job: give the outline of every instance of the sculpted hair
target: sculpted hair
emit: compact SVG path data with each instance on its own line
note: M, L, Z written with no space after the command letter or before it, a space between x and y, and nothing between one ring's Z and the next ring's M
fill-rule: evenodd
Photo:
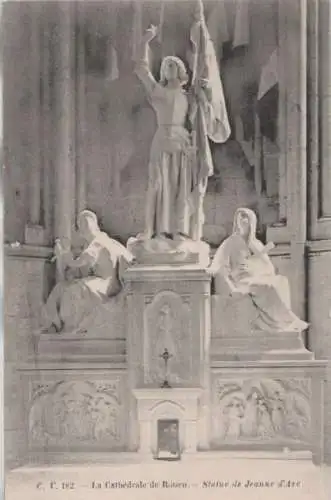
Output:
M184 63L179 57L173 56L166 56L162 61L161 65L160 74L160 84L164 86L166 85L167 81L165 74L166 72L166 68L169 63L169 62L173 62L177 65L178 71L178 76L182 86L184 86L188 81L188 76L186 68Z

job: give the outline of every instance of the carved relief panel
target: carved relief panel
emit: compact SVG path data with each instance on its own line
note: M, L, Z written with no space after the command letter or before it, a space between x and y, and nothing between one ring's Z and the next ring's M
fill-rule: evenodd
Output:
M190 300L189 296L182 296L170 291L164 291L153 297L145 297L146 303L144 317L144 382L147 384L155 383L159 384L163 382L165 375L165 364L161 356L166 348L170 355L168 363L168 382L175 385L192 382L193 370L192 327L191 321ZM198 342L198 338L194 341Z
M38 447L44 446L60 448L75 447L84 447L84 445L114 449L120 448L124 446L123 405L121 398L120 379L115 379L111 381L62 381L40 384L32 382L30 387L31 395L31 404L29 414L29 434L32 447Z
M310 380L300 379L279 380L271 379L224 380L219 379L215 381L213 388L212 440L214 445L246 443L309 443L311 428L311 395Z

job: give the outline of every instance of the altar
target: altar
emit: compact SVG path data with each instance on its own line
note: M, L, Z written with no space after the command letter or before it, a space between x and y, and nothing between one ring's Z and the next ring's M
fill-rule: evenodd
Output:
M248 450L279 453L286 449L295 452L309 452L315 463L323 461L323 393L324 363L314 359L313 354L305 348L300 334L274 334L268 341L268 334L249 329L245 309L241 309L241 339L231 337L232 322L225 323L225 336L220 336L220 326L226 317L226 309L212 307L217 295L212 294L211 275L198 263L171 263L169 256L167 265L134 263L123 274L125 295L121 325L112 323L114 312L111 308L104 312L104 324L79 334L42 334L37 336L38 364L22 367L19 374L25 387L29 443L27 451L30 460L39 462L45 456L51 460L55 450L71 460L83 453L91 452L98 457L105 453L118 453L118 460L128 452L139 455L139 460L148 461L154 458L180 459L201 453ZM55 410L60 421L56 423L50 413ZM46 442L50 452L44 451ZM160 425L168 430L161 432Z
M277 139L266 132L261 101L276 89L263 87L266 68L259 68L261 87L250 103L252 89L248 80L231 95L231 83L239 81L236 47L216 43L212 29L213 9L199 1L157 9L154 3L144 22L140 2L133 2L131 13L122 10L115 2L101 2L100 11L83 2L74 7L60 2L41 11L36 7L25 8L32 27L47 18L41 32L43 63L35 51L31 53L35 77L31 79L31 101L7 88L13 102L26 103L35 128L22 121L22 137L13 134L21 148L20 166L5 170L11 183L16 173L22 184L11 191L6 228L6 388L6 433L9 464L80 463L88 457L97 463L162 463L164 459L181 461L245 453L289 457L302 455L321 465L329 452L329 397L325 387L329 382L329 274L330 237L327 182L320 183L313 164L317 140L314 135L309 154L304 153L311 132L306 121L316 114L311 95L298 75L307 73L308 60L318 50L313 29L305 39L307 26L317 15L312 5L308 16L301 0L297 0L292 10L277 0L277 24L268 9L261 15L277 40L274 53L259 59L279 63L278 110L270 121L277 122ZM134 53L128 55L127 38L102 20L117 10L134 23ZM179 9L184 9L182 37L177 40L174 29ZM9 5L8 11L23 26L26 18ZM311 63L308 82L315 89L316 67ZM8 74L18 80L12 59L7 57ZM289 33L286 18L292 19L296 29ZM253 130L250 135L244 111L248 113ZM24 168L27 157L33 159L30 171ZM322 204L326 215L318 216ZM77 69L71 59L77 55Z

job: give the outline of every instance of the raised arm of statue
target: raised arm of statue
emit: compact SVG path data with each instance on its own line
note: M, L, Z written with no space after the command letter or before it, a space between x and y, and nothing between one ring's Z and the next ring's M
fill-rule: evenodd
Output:
M148 56L149 46L150 41L156 37L157 33L157 29L155 26L151 26L145 33L143 37L137 62L136 63L135 72L138 77L143 84L148 94L152 94L159 85L156 81L150 69L149 64Z

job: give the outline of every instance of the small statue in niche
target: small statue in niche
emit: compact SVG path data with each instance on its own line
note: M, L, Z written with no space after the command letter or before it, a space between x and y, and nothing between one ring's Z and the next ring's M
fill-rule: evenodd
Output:
M85 248L77 258L73 257L69 242L57 240L54 251L56 259L59 281L52 291L42 309L41 319L44 332L52 333L64 331L71 332L84 330L84 321L97 306L117 297L122 289L121 275L133 260L131 253L121 244L100 230L96 215L87 209L79 214L77 223L80 235L85 243Z
M271 244L264 246L256 237L256 229L257 221L255 213L251 210L246 208L239 208L235 214L232 235L221 244L215 255L209 271L215 278L215 294L222 293L221 286L218 287L217 278L219 277L226 282L231 295L249 297L258 314L255 320L255 327L259 330L273 332L302 332L308 328L308 324L297 317L291 309L289 285L286 277L277 275L268 254Z

